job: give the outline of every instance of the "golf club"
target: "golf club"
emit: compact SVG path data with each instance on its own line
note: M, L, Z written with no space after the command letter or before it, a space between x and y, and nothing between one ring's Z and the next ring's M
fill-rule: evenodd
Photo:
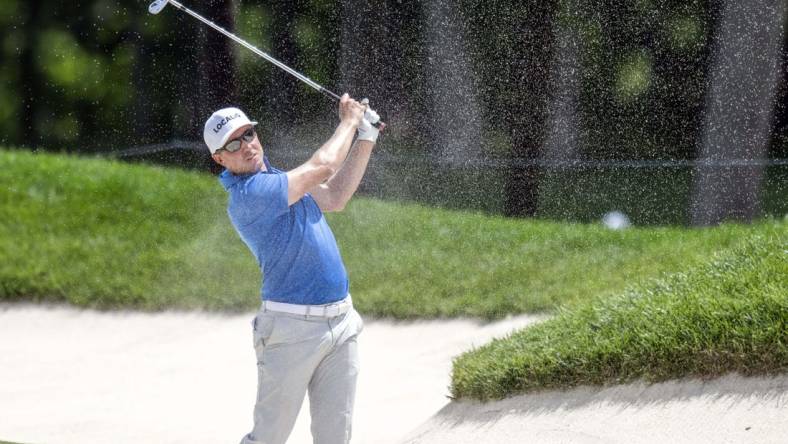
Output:
M340 101L340 96L315 82L309 78L291 68L283 63L209 20L196 13L175 0L155 0L150 4L148 9L151 14L157 14L163 10L167 4L171 4L178 9L187 13L207 25L245 47L266 60L305 83L311 87L336 101ZM384 129L386 125L380 119L379 115L368 107L365 113L365 117L372 125L380 130ZM365 105L367 102L362 101Z

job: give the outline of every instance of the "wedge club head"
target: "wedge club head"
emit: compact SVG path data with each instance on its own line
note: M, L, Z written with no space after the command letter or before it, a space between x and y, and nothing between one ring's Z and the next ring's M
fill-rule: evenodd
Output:
M158 14L169 2L169 0L155 0L150 4L148 9L150 14Z

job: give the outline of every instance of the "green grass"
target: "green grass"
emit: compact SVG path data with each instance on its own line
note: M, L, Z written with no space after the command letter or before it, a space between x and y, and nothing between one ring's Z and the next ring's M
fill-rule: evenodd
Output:
M217 182L205 175L101 160L12 151L0 153L0 275L0 300L66 301L75 305L102 308L126 307L146 309L202 307L220 309L249 306L259 280L251 256L242 254L242 246L222 209L225 199Z
M205 174L94 159L16 151L0 151L0 300L53 301L94 308L248 310L258 306L260 277L255 261L231 227L225 209L226 195L215 178ZM351 288L357 308L366 315L402 318L470 316L493 319L513 313L551 310L560 305L622 291L631 282L687 269L715 252L734 246L743 236L771 231L776 223L768 220L748 226L731 224L709 229L689 229L678 227L649 227L613 232L596 225L513 219L356 197L343 213L328 215L351 277Z
M550 320L466 353L455 359L452 376L452 393L455 398L495 399L529 391L585 385L615 384L639 379L658 381L686 376L711 377L730 372L738 372L746 375L788 372L788 228L782 223L762 234L750 238L734 249L720 254L707 263L690 270L632 287L615 297L597 298L561 312Z
M553 309L558 305L623 290L631 282L673 271L679 271L701 261L715 251L733 246L746 233L767 230L770 222L753 226L727 225L712 229L688 229L676 227L642 228L616 232L597 225L571 224L534 220L527 221L376 201L358 201L347 214L331 219L351 274L353 293L360 296L364 309L387 316L406 317L440 317L473 316L485 318L499 318L511 313L535 312Z

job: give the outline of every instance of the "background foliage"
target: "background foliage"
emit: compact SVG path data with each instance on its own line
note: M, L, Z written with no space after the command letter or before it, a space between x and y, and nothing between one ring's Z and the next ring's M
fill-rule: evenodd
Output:
M714 46L723 4L718 1L631 0L458 1L196 0L186 4L332 90L369 97L391 124L363 190L374 195L508 214L589 220L615 208L635 215L635 223L679 223L688 221L686 205L653 212L645 200L599 203L592 212L575 203L585 196L557 190L588 187L588 168L552 170L541 164L550 145L550 125L571 120L569 132L559 134L562 161L669 161L697 159ZM148 14L146 1L104 0L70 2L6 0L0 14L0 145L84 152L122 152L129 148L161 143L200 150L202 122L217 106L236 104L261 121L261 133L273 160L286 166L299 162L331 131L335 105L304 85L172 7L155 16ZM787 73L782 63L767 158L788 158ZM778 214L785 209L769 200L776 190L778 201L785 198L785 167L767 170L762 214ZM639 170L615 169L632 188L649 189L656 166L647 166ZM684 188L659 187L657 202L692 193L691 180L679 179ZM585 189L599 195L611 195L625 182L600 180ZM175 157L183 166L207 168L207 153ZM560 99L568 94L575 104L561 113ZM603 177L611 170L591 170Z

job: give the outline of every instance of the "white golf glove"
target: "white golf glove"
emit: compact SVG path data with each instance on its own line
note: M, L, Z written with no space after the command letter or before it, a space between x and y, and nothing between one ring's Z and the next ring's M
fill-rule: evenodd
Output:
M371 142L375 144L379 134L379 129L373 126L372 123L376 123L380 120L380 116L373 110L368 107L365 112L364 117L359 125L357 130L358 134L358 140L363 140ZM368 99L364 98L361 102L363 104L368 105Z

